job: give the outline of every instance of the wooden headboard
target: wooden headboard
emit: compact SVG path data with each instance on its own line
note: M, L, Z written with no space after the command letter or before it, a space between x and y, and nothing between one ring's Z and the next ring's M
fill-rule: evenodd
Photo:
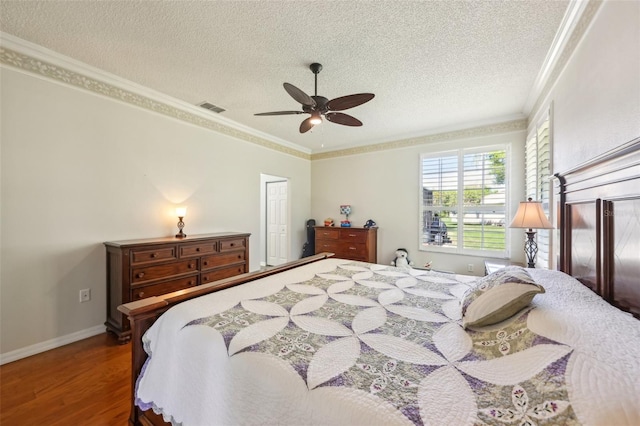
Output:
M640 137L617 148L563 173L556 173L559 184L559 211L560 227L559 269L573 276L613 305L640 318Z

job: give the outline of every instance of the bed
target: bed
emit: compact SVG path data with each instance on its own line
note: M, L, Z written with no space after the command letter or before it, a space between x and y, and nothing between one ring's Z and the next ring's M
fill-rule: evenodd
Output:
M356 262L321 254L274 268L120 306L132 323L132 407L129 422L133 425L174 423L186 425L285 424L459 425L468 424L640 424L640 322L640 260L640 138L558 176L559 271L506 269L484 278ZM489 324L467 321L476 305L471 293L485 295L499 279L510 285L521 276L529 291L541 286L510 314L494 317Z

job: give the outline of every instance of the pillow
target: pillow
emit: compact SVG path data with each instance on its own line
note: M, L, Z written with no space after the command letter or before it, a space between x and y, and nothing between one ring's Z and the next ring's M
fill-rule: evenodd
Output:
M524 268L513 266L508 266L479 279L474 286L465 292L462 302L462 321L464 329L470 326L485 326L500 322L512 316L528 305L536 294L545 292L544 288L535 282Z

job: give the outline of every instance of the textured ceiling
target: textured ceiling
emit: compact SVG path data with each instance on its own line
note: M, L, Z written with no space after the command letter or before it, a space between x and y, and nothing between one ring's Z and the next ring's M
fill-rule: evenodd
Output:
M234 121L317 152L401 139L472 125L523 117L526 103L568 5L568 0L378 1L82 1L0 1L0 30L194 105L206 100L227 110L221 114ZM299 105L281 87L285 81L313 95L313 75L307 66L314 61L324 64L318 79L318 94L330 98L363 92L372 92L377 96L367 104L345 111L363 121L364 127L349 127L325 122L302 136L297 129L306 115L255 117L258 112L299 109Z

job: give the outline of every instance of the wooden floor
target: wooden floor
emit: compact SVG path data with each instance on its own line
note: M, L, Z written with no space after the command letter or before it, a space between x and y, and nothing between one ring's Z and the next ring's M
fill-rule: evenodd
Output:
M131 357L130 352L131 344L119 345L114 337L105 333L30 357L0 366L0 422L1 426L44 425L118 425L123 426L127 424L129 413Z

